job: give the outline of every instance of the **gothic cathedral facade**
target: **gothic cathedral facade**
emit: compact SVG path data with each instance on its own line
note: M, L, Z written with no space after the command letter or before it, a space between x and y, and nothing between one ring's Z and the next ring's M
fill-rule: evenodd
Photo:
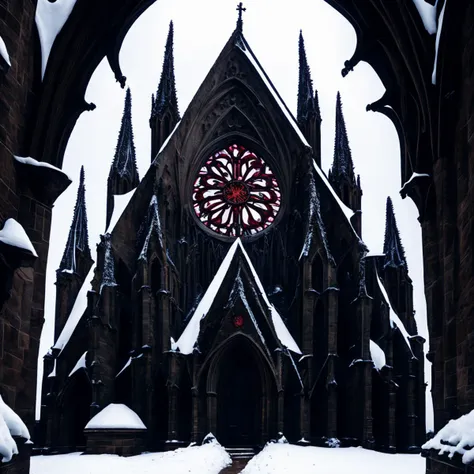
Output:
M136 412L147 427L147 450L201 441L211 431L224 446L260 446L283 433L290 442L317 445L357 445L392 452L418 451L425 438L425 399L423 338L418 336L414 315L411 281L390 198L387 202L384 255L371 255L362 240L360 178L356 177L339 95L336 104L336 133L333 165L327 178L321 168L320 112L317 93L313 88L302 36L299 45L300 64L297 119L293 118L245 39L240 21L181 119L178 108L173 62L173 30L171 24L159 88L151 103L152 163L144 178L139 181L131 120L131 93L127 92L118 145L108 179L106 231L98 245L94 267L88 240L84 171L81 176L73 222L57 278L55 343L44 359L41 425L44 445L61 452L84 447L84 427L91 418L111 403L123 403Z

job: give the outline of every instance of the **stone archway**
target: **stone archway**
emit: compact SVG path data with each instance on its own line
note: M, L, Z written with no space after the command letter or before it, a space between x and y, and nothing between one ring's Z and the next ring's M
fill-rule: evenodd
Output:
M277 403L276 386L269 365L261 351L249 337L242 335L238 335L230 338L214 356L209 368L207 386L208 414L211 431L215 430L216 438L224 445L228 447L237 446L241 447L261 445L269 439L269 433L275 431L276 423Z

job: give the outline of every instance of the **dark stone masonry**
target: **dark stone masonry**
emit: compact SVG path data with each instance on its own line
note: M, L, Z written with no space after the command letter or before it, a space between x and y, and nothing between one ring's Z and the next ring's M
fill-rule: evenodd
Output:
M347 132L339 99L334 165L328 182L313 165L320 163L319 99L312 87L301 37L297 124L311 148L307 147L256 69L239 24L165 148L159 151L180 118L174 87L171 34L150 121L153 153L151 168L143 178L120 219L98 245L95 271L88 277L94 256L72 244L75 266L59 268L55 347L45 358L45 377L41 427L36 438L55 451L87 447L83 429L88 420L109 403L124 403L138 413L147 427L145 449L160 449L165 441L198 441L211 430L224 445L260 445L281 430L292 443L304 438L314 444L339 442L390 451L418 451L424 439L423 338L403 338L399 326L416 336L409 276L391 204L387 203L385 257L368 257L360 235L360 211L349 222L331 190L353 211L363 210L361 185L354 173ZM432 363L435 430L474 408L474 147L474 5L471 0L437 1L439 44L434 75L436 35L429 35L412 0L326 0L352 23L357 33L356 53L341 67L345 76L362 60L372 65L386 88L385 95L366 109L388 115L397 129L401 144L402 196L409 196L418 207L423 238L425 287L430 338L427 357ZM71 182L60 170L23 163L13 156L28 157L61 168L64 150L78 116L95 107L83 100L90 76L105 55L121 87L126 84L117 59L121 43L132 23L154 0L137 0L78 2L53 46L42 81L39 37L35 23L36 0L0 0L0 34L8 49L11 66L0 56L0 232L9 218L21 224L37 254L0 241L0 394L33 432L38 348L44 315L44 290L52 205ZM126 160L117 155L108 185L111 214L114 194L124 194L136 185L133 134L126 121L132 107L125 108L121 137L130 145ZM70 335L59 341L80 287L92 280L85 311ZM428 474L470 472L458 459L426 452ZM1 468L3 473L27 473L31 446L18 439L19 455ZM125 454L142 449L136 438L109 438L109 445ZM386 366L373 368L378 350L385 352ZM391 308L399 318L398 326L390 323ZM234 165L250 155L247 168ZM85 364L68 377L82 356ZM216 295L210 282L219 273ZM200 323L197 308L207 313ZM92 445L107 446L90 436Z

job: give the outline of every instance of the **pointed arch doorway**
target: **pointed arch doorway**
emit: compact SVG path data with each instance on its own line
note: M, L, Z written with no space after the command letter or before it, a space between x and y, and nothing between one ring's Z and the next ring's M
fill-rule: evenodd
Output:
M267 440L271 429L274 411L274 393L270 370L261 352L247 336L239 335L231 338L214 357L209 370L209 378L208 393L213 392L216 396L216 402L210 414L211 418L215 420L216 436L220 443L227 447L248 447L260 445Z

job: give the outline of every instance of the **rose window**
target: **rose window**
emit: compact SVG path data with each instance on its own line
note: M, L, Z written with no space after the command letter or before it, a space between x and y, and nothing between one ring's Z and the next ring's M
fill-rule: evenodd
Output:
M215 232L225 236L233 237L253 235L265 229L273 223L279 211L281 204L281 192L275 176L266 162L260 157L242 146L234 144L215 153L208 158L200 170L193 187L193 204L196 215L204 225Z

